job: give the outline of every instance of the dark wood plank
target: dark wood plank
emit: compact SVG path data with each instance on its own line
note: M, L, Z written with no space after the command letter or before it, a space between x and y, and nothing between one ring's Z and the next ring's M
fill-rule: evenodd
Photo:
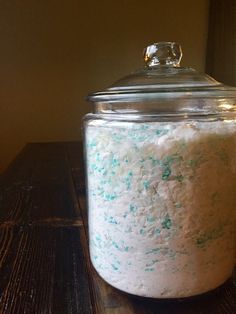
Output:
M68 143L66 147L66 150L68 162L71 170L71 175L73 183L74 195L76 196L84 226L85 226L85 231L87 234L88 222L88 213L86 205L86 182L85 167L84 154L84 150L82 142L76 142L72 143ZM84 203L82 204L79 203Z
M64 219L73 221L76 219L81 220L80 213L77 204L73 199L74 195L71 192L71 187L73 184L71 176L71 171L68 165L68 160L66 150L66 143L42 144L38 144L29 144L25 147L16 160L6 171L2 176L0 187L0 200L1 204L0 219L0 223L10 224L19 223L31 223L37 221L41 221L53 219L64 220Z
M110 313L119 314L123 313L132 314L213 314L236 314L236 277L234 273L234 277L221 287L207 294L193 298L173 300L154 300L142 298L136 298L121 292L107 284L106 282L101 279L92 266L89 257L87 242L88 235L85 233L86 240L82 241L83 249L85 253L88 270L91 294L93 305L94 313L99 314L105 314ZM85 227L87 224L87 210L83 175L81 175L81 159L80 157L76 159L73 155L79 156L80 152L77 147L74 147L74 154L72 145L70 148L70 153L68 158L71 166L75 190L76 195L81 208Z
M74 188L66 150L67 144L63 143L43 144L28 144L1 177L0 188L0 314L21 314L54 313L58 314L75 313L87 314L92 312L87 273L87 269L81 243L81 232L84 233L82 221L77 199L74 193Z
M92 313L86 272L83 253L81 249L81 228L75 227L27 226L4 227L0 228L0 304L0 314L33 314L51 313L60 314L70 313L89 314Z

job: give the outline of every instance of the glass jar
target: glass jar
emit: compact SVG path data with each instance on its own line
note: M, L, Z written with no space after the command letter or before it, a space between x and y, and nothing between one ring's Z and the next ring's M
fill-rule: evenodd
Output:
M106 282L119 289L134 295L157 298L173 298L193 296L212 290L226 281L232 275L235 259L236 164L236 88L225 86L205 74L201 74L190 68L179 67L182 54L180 45L170 42L162 42L147 47L144 54L145 67L122 79L106 90L88 95L88 100L93 103L94 112L86 115L84 120L85 148L87 179L87 192L89 215L89 236L91 261L99 274Z

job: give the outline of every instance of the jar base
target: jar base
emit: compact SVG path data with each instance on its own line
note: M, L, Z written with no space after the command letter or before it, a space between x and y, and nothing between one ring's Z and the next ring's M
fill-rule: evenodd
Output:
M228 285L228 284L232 282L233 274L233 273L227 278L225 280L215 287L209 290L184 296L168 296L168 297L160 295L156 296L141 295L131 293L127 291L123 290L109 282L101 275L99 273L93 265L92 266L94 270L100 278L106 282L107 284L121 293L130 297L138 300L167 301L180 301L182 300L187 301L191 301L197 299L204 299L205 297L209 297L210 295L214 295L224 287Z
M162 302L189 302L207 299L212 296L213 297L221 291L226 287L231 284L232 284L232 277L230 277L224 282L222 284L215 288L206 292L201 293L190 296L182 297L170 297L166 298L160 297L152 297L135 295L124 291L117 288L113 286L107 282L103 279L105 282L120 293L129 297L135 300L155 302L159 303Z

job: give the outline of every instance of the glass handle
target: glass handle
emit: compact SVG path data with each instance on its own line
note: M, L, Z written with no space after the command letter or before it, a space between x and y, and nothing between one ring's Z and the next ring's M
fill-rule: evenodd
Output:
M166 66L179 67L182 56L182 51L181 47L178 43L172 42L159 42L161 43L156 43L149 46L145 48L144 53L144 61L147 66L150 67L162 66L162 65Z

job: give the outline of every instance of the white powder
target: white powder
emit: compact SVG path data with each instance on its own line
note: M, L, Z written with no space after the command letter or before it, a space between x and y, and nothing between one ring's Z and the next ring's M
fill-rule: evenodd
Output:
M90 251L92 263L102 278L117 288L135 295L162 298L186 297L206 292L217 287L230 277L234 266L235 248L236 174L236 121L196 122L155 122L141 123L99 120L88 120L86 129L89 217Z

